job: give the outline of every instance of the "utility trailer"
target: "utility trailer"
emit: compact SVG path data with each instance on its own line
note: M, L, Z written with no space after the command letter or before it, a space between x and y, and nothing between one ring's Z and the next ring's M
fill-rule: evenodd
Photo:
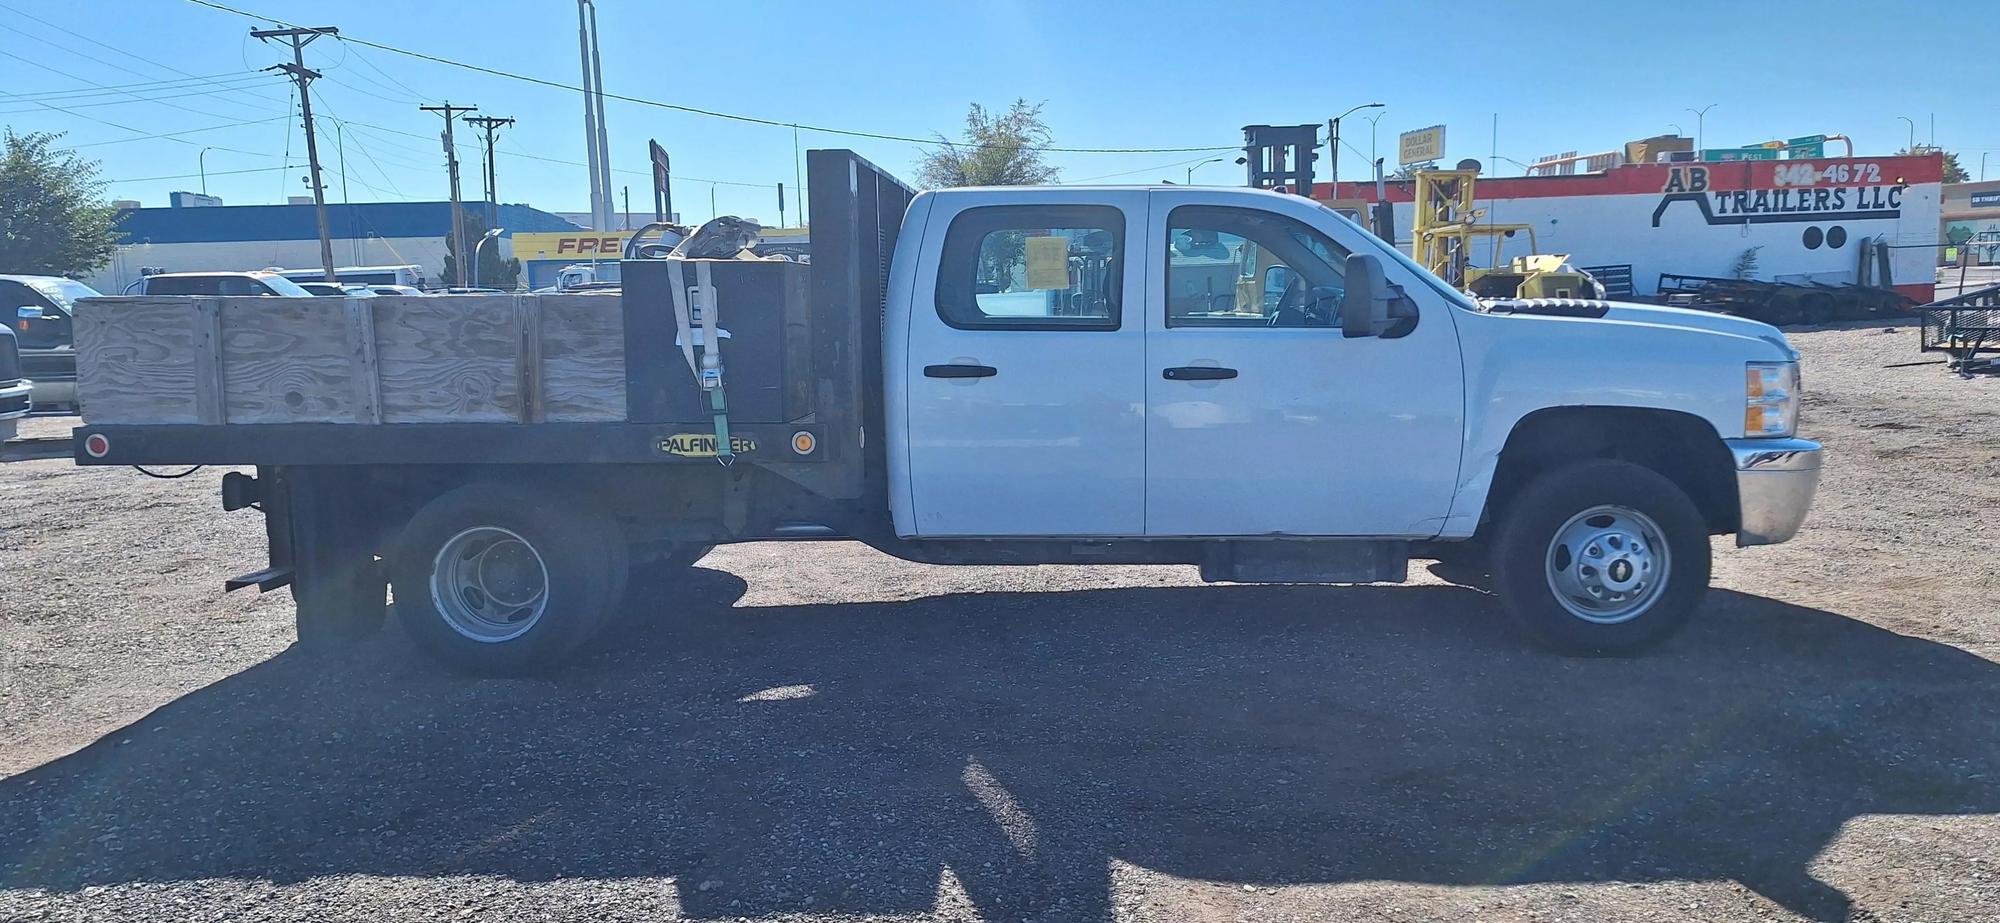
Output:
M2000 353L2000 286L1994 286L1943 299L1920 307L1920 350L1926 352L1945 352L1948 356L1948 368L1962 374L2000 372L2000 358L1989 354Z
M906 560L945 564L1190 564L1209 581L1308 583L1400 582L1412 555L1455 559L1463 573L1485 573L1526 632L1560 650L1631 652L1671 635L1698 607L1709 574L1710 534L1734 534L1741 546L1786 541L1799 529L1818 479L1819 446L1796 437L1798 358L1779 332L1753 320L1598 301L1552 311L1475 303L1338 213L1299 196L1209 187L1011 187L913 191L848 151L808 154L814 245L811 265L743 257L736 219L712 220L660 259L643 249L621 264L622 294L260 299L194 297L85 299L77 315L82 465L247 465L223 478L223 507L263 511L270 559L231 587L293 588L302 643L317 644L375 627L393 585L399 622L434 657L472 672L511 673L557 664L622 608L634 566L683 567L718 543L844 535Z
M1663 273L1659 277L1656 297L1665 304L1738 315L1776 325L1860 319L1907 312L1914 302L1892 289L1861 285L1828 285L1812 283L1790 283Z

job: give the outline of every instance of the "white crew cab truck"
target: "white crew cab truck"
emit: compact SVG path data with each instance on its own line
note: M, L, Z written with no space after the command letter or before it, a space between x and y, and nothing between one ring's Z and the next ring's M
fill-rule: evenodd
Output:
M1362 228L1306 198L1248 189L1191 187L908 189L849 152L812 151L813 262L683 258L627 260L622 295L487 296L462 299L299 299L278 309L223 299L103 299L83 303L78 334L85 421L76 441L83 464L256 464L224 479L225 508L260 507L267 519L271 565L231 585L294 586L303 642L342 637L380 621L389 581L400 622L427 651L458 668L499 673L545 668L576 648L616 609L671 604L625 590L633 566L684 566L718 543L846 535L904 559L950 564L1181 563L1219 581L1344 583L1403 580L1410 556L1446 559L1484 576L1530 637L1567 652L1628 652L1668 636L1699 608L1710 576L1710 535L1734 534L1738 546L1785 541L1800 528L1818 481L1820 446L1798 438L1799 358L1773 326L1718 314L1594 301L1477 303L1457 293ZM186 399L160 395L165 370L133 367L125 337L214 351L189 363Z

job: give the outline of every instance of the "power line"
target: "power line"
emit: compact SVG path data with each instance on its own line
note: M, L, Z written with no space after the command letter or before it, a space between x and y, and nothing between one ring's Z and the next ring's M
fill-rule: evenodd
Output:
M116 47L27 13L0 2L0 7L59 32L164 70L189 76L191 73ZM28 36L37 41L81 58L137 76L147 77L151 75L80 51L44 37ZM9 27L11 31L27 36L26 32ZM246 102L239 105L251 105Z
M41 62L28 59L0 50L0 55L11 57L60 76L95 87L106 88L106 85L100 84L95 81L59 70ZM162 105L178 110L212 118L225 119L234 118L230 116L184 106L164 101ZM260 111L268 112L269 110L260 107ZM126 93L137 97L137 94Z
M263 74L252 72L236 72L198 77L166 79L119 85L104 85L97 87L17 93L12 95L26 99L47 99L59 101L116 95L126 95L131 91L163 91L191 89L205 84L216 85L231 83L261 82Z
M1097 180L1115 178L1153 172L1160 170L1189 165L1205 159L1201 157L1197 157L1151 167L1094 176L1068 181L1068 184L1080 184L1093 182Z
M59 102L70 103L70 108L81 109L99 108L111 106L123 106L196 96L205 96L248 89L243 86L157 96L140 96L132 94L124 94L129 98L103 100L92 102L71 102L69 98L47 97L17 97L3 101L34 103L47 99ZM24 109L0 110L0 114L13 114L32 110ZM199 114L217 118L232 118L218 113L199 112Z
M290 119L287 115L231 123L185 130L73 145L68 146L73 149L160 139L170 139L183 135Z
M728 113L605 92L603 97L645 106L746 123L852 137L930 145L951 145L955 142L937 138L923 138L835 128ZM445 65L576 93L584 93L583 87L458 61L350 36L343 36L341 40L389 52ZM1240 149L1238 145L1199 147L1140 148L1077 148L1031 145L1024 148L1045 152L1122 154L1137 153L1200 153ZM211 0L186 0L191 3L251 19L276 23L290 27L296 26L283 20L230 7Z
M174 180L196 178L203 175L204 174L181 174L105 180L105 182L116 184ZM207 171L205 175L212 176L233 175L282 171L289 171L289 166L252 168L221 171Z
M369 60L368 56L356 53L355 59L404 91L419 99L424 95L401 81ZM342 44L344 48L348 47L348 43L343 40Z
M145 135L149 133L144 130L77 112L61 106L41 101L32 101L38 106L137 134ZM261 157L269 156L264 153L210 145L215 149ZM169 135L160 135L161 139L198 147L203 146L195 142ZM0 49L0 55L32 64L37 63L30 60ZM0 95L13 96L0 90Z

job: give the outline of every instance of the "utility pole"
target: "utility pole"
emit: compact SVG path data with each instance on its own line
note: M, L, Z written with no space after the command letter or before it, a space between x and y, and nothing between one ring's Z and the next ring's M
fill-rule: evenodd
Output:
M603 104L603 86L594 0L578 0L580 50L588 168L590 175L592 223L598 231L608 229L614 209L611 186L608 145Z
M447 100L443 106L419 106L420 110L442 114L444 121L444 129L442 138L449 178L453 248L455 253L454 270L456 286L462 288L466 287L466 268L468 256L461 211L459 168L453 133L455 117L460 114L478 111L476 106L458 107L451 105Z
M495 131L504 126L511 126L515 120L510 118L483 116L472 116L465 118L468 123L483 128L485 135L484 191L488 203L487 228L498 227L497 210L497 170L495 164L494 147Z
M299 92L310 170L308 181L315 205L324 278L328 282L336 281L333 257L309 93L310 81L322 75L303 64L303 47L322 35L339 35L336 27L315 27L262 30L252 30L250 34L261 41L276 38L287 39L294 53L294 63L275 65L267 70L282 70L295 80Z

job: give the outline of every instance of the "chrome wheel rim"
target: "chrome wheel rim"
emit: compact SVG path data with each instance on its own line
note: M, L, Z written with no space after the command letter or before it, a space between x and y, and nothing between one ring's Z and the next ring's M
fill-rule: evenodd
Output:
M1579 512L1557 529L1548 547L1545 569L1549 586L1556 600L1574 617L1596 624L1619 624L1639 617L1659 598L1671 574L1670 552L1661 529L1648 515L1627 507L1603 504Z
M443 544L435 557L429 586L434 604L444 621L461 636L483 643L498 643L512 640L530 631L546 611L549 581L547 567L538 550L517 533L500 527L482 526L462 531Z

